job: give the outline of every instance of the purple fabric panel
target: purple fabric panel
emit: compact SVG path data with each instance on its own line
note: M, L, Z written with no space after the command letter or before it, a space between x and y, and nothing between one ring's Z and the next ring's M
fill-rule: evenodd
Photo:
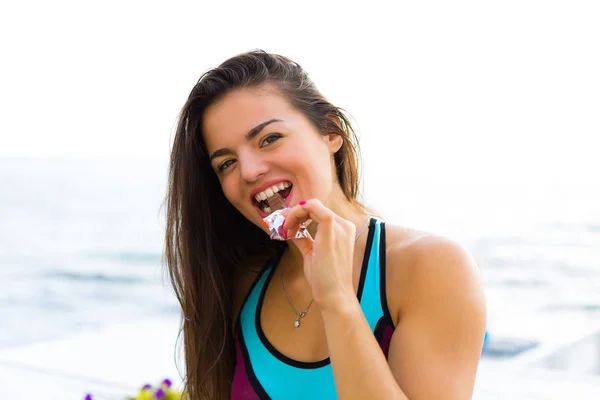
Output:
M388 325L386 325L383 331L383 333L381 339L380 345L386 358L388 357L390 343L394 330L392 326Z
M236 365L235 369L231 395L231 400L260 400L258 396L255 392L251 384L247 373L243 355L237 336L235 341L236 353Z

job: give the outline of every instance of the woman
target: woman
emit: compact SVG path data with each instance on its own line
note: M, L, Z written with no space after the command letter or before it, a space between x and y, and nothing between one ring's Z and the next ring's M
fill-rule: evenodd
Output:
M358 199L358 153L352 128L342 111L327 101L299 65L280 55L254 51L231 58L201 77L182 109L171 154L165 254L170 276L182 308L187 392L191 399L409 399L470 399L485 330L485 304L476 266L471 257L451 240L372 219ZM281 196L288 208L285 224L290 241L271 240L261 220L270 213L268 196ZM293 239L302 224L308 224L309 238Z

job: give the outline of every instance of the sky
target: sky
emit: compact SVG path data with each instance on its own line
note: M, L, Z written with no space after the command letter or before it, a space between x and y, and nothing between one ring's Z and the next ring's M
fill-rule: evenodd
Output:
M600 116L600 4L596 1L520 1L388 2L309 1L297 2L116 1L90 2L57 0L52 2L27 0L0 4L0 157L43 158L124 158L167 159L178 113L201 73L234 55L257 47L288 56L302 65L329 100L350 112L359 129L366 174L410 180L428 179L443 182L480 182L572 184L598 184Z

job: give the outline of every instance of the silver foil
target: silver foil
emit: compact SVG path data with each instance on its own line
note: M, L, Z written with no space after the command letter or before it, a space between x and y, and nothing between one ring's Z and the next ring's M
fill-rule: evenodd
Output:
M283 227L285 220L285 216L282 214L290 208L283 208L273 212L268 216L263 219L264 222L269 231L269 235L272 240L278 240L282 241L291 239L308 238L308 232L305 224L301 224L300 228L294 237L286 237L286 233Z

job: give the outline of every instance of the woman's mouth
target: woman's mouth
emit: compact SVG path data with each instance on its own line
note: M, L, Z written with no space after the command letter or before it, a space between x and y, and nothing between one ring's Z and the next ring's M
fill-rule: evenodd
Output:
M293 187L290 181L282 181L256 194L252 200L253 205L266 216L266 215L270 214L273 210L269 207L268 198L273 196L276 194L280 195L283 199L285 201L290 194Z

